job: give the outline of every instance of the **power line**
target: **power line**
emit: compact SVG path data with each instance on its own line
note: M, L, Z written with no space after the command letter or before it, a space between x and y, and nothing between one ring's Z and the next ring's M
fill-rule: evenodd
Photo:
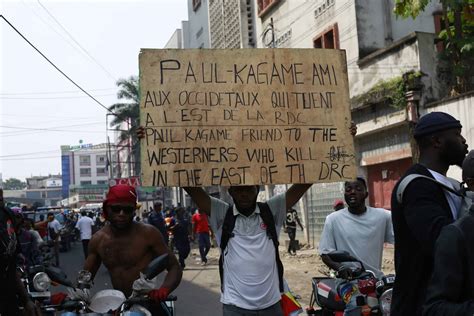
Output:
M0 99L11 100L45 100L64 99L73 99L82 98L86 98L89 96L67 96L47 97L16 97L4 96L0 95ZM99 97L117 95L115 94L103 94L99 95L96 95L96 97Z
M41 116L37 115L33 115L7 114L2 113L2 116L18 117L23 118L27 117L38 118L51 118L64 119L79 120L83 120L87 119L98 118L95 116L81 117L61 116L55 116L47 115Z
M55 130L56 128L71 127L83 126L88 125L92 125L103 124L102 120L97 122L94 122L86 123L71 125L60 126L47 128L34 128L24 127L10 126L0 125L0 127L13 129L30 130Z
M40 1L41 0L36 0L39 4L47 13L60 27L79 48L91 59L112 79L116 82L117 80L111 73L94 58L77 40L69 33L66 29L54 16Z
M0 93L0 96L4 96L25 95L33 95L62 94L70 94L74 93L76 94L80 92L81 91L73 90L69 90L67 91L51 91L45 92L47 91L39 92L26 92L6 93ZM115 90L118 88L114 87L116 88L111 88L93 89L88 90L90 91L104 91Z
M18 129L22 131L6 132L0 134L1 137L16 136L20 136L34 133L43 132L50 132L50 131L54 132L58 131L65 132L70 132L93 133L103 133L103 131L93 131L75 130L61 129L63 128L91 125L103 124L103 122L96 122L94 123L87 123L71 125L64 126L60 126L49 128L34 128L20 127L12 126L0 125L0 128L14 129ZM30 132L34 130L36 132Z
M57 155L55 156L47 156L39 157L21 158L9 158L3 159L5 158L0 158L0 160L5 161L11 161L26 160L30 160L45 159L54 158L58 158L61 156Z
M56 150L42 151L38 152L34 152L19 154L6 155L0 156L0 158L11 157L24 156L37 154L41 154L54 152L58 152L59 151L57 148Z
M45 59L58 71L72 83L83 92L87 95L93 100L107 111L115 115L117 115L112 111L100 102L80 86L75 82L60 69L51 61L37 48L18 30L2 15L0 15L0 19L1 18L19 35L32 47Z

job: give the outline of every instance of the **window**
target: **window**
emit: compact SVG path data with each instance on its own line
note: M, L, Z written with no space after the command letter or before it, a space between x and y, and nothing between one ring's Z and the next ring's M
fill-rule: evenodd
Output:
M107 174L106 168L105 168L100 167L96 169L96 172L97 176L106 176Z
M108 184L108 181L106 180L99 180L98 179L97 184L101 185Z
M92 184L91 181L80 181L80 185L91 185Z
M257 0L258 8L258 13L259 17L261 17L271 10L270 9L276 5L281 0Z
M89 168L80 168L80 176L90 176L91 174L91 169Z
M80 157L79 155L80 162L80 166L90 166L91 162L90 156L81 155Z
M339 47L339 39L338 28L337 24L335 24L327 30L321 33L313 39L313 47L315 48L334 49L338 49Z
M106 163L106 156L104 155L97 155L96 158L96 164L99 165L105 165Z
M201 0L194 0L192 1L193 5L193 11L196 11L199 7L201 4Z

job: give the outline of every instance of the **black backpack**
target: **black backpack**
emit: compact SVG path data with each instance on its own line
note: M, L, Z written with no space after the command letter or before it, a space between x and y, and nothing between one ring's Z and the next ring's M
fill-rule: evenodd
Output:
M275 222L273 216L269 207L267 203L263 203L257 202L258 206L260 210L260 215L264 223L267 227L267 233L268 237L272 240L275 247L275 257L277 265L278 274L279 280L279 289L282 294L284 290L283 285L283 265L280 259L278 248L279 245ZM236 218L233 214L233 206L230 206L227 211L224 220L222 228L222 233L220 245L221 250L221 254L219 260L219 269L221 284L221 291L224 292L223 279L223 272L224 252L226 248L230 238L234 237L233 231L235 224Z

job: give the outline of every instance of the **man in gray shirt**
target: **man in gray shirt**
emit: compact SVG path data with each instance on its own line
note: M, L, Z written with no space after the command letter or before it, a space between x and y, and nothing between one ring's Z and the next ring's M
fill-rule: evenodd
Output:
M365 200L368 195L366 183L362 177L355 180L345 182L345 189L344 196L348 207L336 212L330 214L326 219L319 246L319 253L324 263L334 270L339 271L343 275L349 273L349 269L342 264L332 261L327 254L333 251L346 251L352 256L361 260L364 265L365 269L373 271L378 277L382 275L381 268L383 249L384 243L394 243L394 239L393 230L390 212L384 209L371 207L365 205Z

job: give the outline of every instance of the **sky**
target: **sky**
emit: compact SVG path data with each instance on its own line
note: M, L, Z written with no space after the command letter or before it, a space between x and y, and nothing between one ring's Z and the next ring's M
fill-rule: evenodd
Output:
M25 37L63 72L102 104L107 107L117 102L117 79L138 75L138 55L141 48L163 48L177 28L181 28L181 21L187 19L187 0L101 0L87 1L65 0L58 1L42 0L0 0L0 13ZM9 178L18 178L24 181L26 177L61 173L60 145L94 144L105 143L107 135L113 137L111 132L106 133L106 110L80 90L63 76L9 26L4 20L0 19L0 169L4 181Z

